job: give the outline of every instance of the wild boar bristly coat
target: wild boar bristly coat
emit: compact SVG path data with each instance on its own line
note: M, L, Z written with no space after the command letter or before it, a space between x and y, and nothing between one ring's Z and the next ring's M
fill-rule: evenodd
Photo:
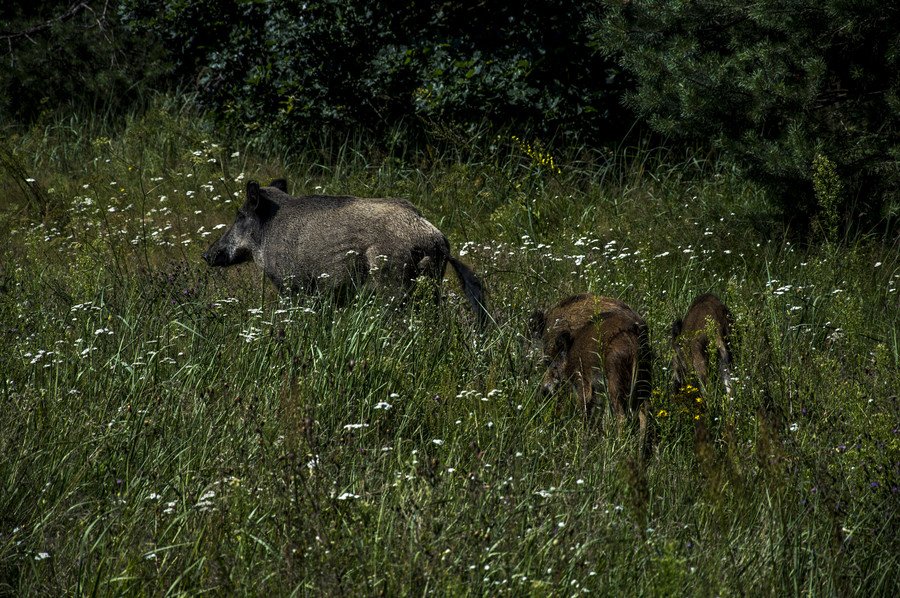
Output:
M598 392L605 386L611 407L621 427L627 414L637 414L642 437L646 436L648 424L648 403L651 390L651 352L646 322L624 302L606 297L583 293L563 300L545 312L536 311L531 320L532 334L541 340L548 368L544 378L543 391L550 394L562 383L571 383L574 387L582 410L589 414L594 406Z
M721 300L715 294L707 293L695 298L684 317L675 321L672 326L672 339L674 354L672 362L673 380L676 387L680 388L687 383L692 372L696 375L702 385L706 386L709 381L711 352L716 357L719 375L728 395L732 396L733 388L731 369L732 363L731 337L733 322L732 314Z
M471 269L451 256L448 239L410 203L404 199L317 195L296 197L286 194L286 182L278 180L268 187L261 187L254 180L248 183L246 200L229 229L203 256L211 266L228 266L252 259L280 291L324 292L350 296L366 283L382 288L410 289L419 275L441 280L448 262L453 266L480 325L484 326L488 319L481 282Z

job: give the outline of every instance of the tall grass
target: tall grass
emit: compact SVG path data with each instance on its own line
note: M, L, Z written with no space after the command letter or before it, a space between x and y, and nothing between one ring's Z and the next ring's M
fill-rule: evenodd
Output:
M760 193L714 162L643 148L604 155L575 148L548 169L509 138L477 132L450 151L386 152L351 139L333 153L316 150L293 154L258 140L239 145L220 140L186 104L169 99L116 131L74 119L9 138L2 227L0 397L0 593L11 594L404 594L581 594L673 595L896 594L900 359L900 262L896 247L867 241L800 248L772 222ZM240 205L245 180L287 176L294 191L407 197L450 237L454 249L484 277L497 325L482 337L451 280L445 304L398 307L369 295L341 308L315 297L279 298L253 265L211 272L198 257ZM540 359L524 328L529 312L584 289L624 299L648 320L654 351L654 403L661 443L649 464L639 462L635 435L617 435L616 426L582 422L573 403L558 416L554 401L539 396ZM736 314L736 395L729 401L719 387L707 389L701 411L685 409L669 385L669 325L699 292L716 291Z

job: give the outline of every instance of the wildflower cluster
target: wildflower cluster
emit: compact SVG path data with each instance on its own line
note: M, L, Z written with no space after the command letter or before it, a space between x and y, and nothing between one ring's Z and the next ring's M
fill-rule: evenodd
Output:
M663 393L656 388L652 393L652 402L657 419L681 419L700 420L706 409L705 401L701 394L700 389L690 384L686 384L667 397L670 403L665 403Z
M513 135L511 139L521 151L531 159L532 165L537 168L545 169L557 174L561 174L561 170L557 165L552 155L547 151L539 140L535 140L532 144L526 141L517 136Z

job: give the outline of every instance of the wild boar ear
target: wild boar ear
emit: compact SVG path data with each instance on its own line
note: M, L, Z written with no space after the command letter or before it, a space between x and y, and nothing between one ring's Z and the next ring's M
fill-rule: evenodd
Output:
M279 178L270 182L269 186L277 189L281 191L286 194L288 193L288 187L287 180L283 178Z
M541 338L544 332L546 325L546 316L543 310L535 310L528 319L528 330L532 338L537 339Z
M671 336L674 341L677 337L681 334L683 327L683 322L681 319L677 319L672 323L671 330Z
M556 342L557 350L561 352L569 350L573 344L574 340L571 334L567 331L562 331L557 337Z
M259 206L260 202L260 186L258 182L254 180L250 180L247 184L246 191L247 196L245 201L244 208L246 211L255 212Z

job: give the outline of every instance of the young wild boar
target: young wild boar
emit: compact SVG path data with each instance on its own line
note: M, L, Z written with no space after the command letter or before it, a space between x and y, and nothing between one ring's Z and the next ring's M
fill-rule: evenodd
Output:
M728 396L732 394L730 337L733 319L729 310L717 296L707 293L699 296L693 301L684 318L674 321L671 332L674 354L672 361L673 381L677 388L682 388L687 382L692 370L703 386L707 386L709 379L710 355L710 341L714 343L718 364L719 376L723 382ZM713 335L711 340L709 333Z
M530 322L532 335L542 341L545 358L548 367L541 389L548 394L554 392L560 383L571 383L574 387L581 409L589 416L597 394L605 386L613 413L617 416L619 428L623 427L626 414L637 412L642 439L648 431L647 410L651 387L651 355L647 326L643 319L624 303L615 299L584 293L563 300L546 312L538 311L533 314Z
M263 188L255 181L248 182L246 201L238 211L235 221L203 255L209 266L225 267L253 260L280 291L323 292L345 297L354 294L365 282L378 287L408 291L420 275L438 281L442 279L448 262L452 265L482 328L488 320L482 285L472 270L451 255L447 238L410 203L400 199L381 199L344 196L288 196L286 180L280 179Z

